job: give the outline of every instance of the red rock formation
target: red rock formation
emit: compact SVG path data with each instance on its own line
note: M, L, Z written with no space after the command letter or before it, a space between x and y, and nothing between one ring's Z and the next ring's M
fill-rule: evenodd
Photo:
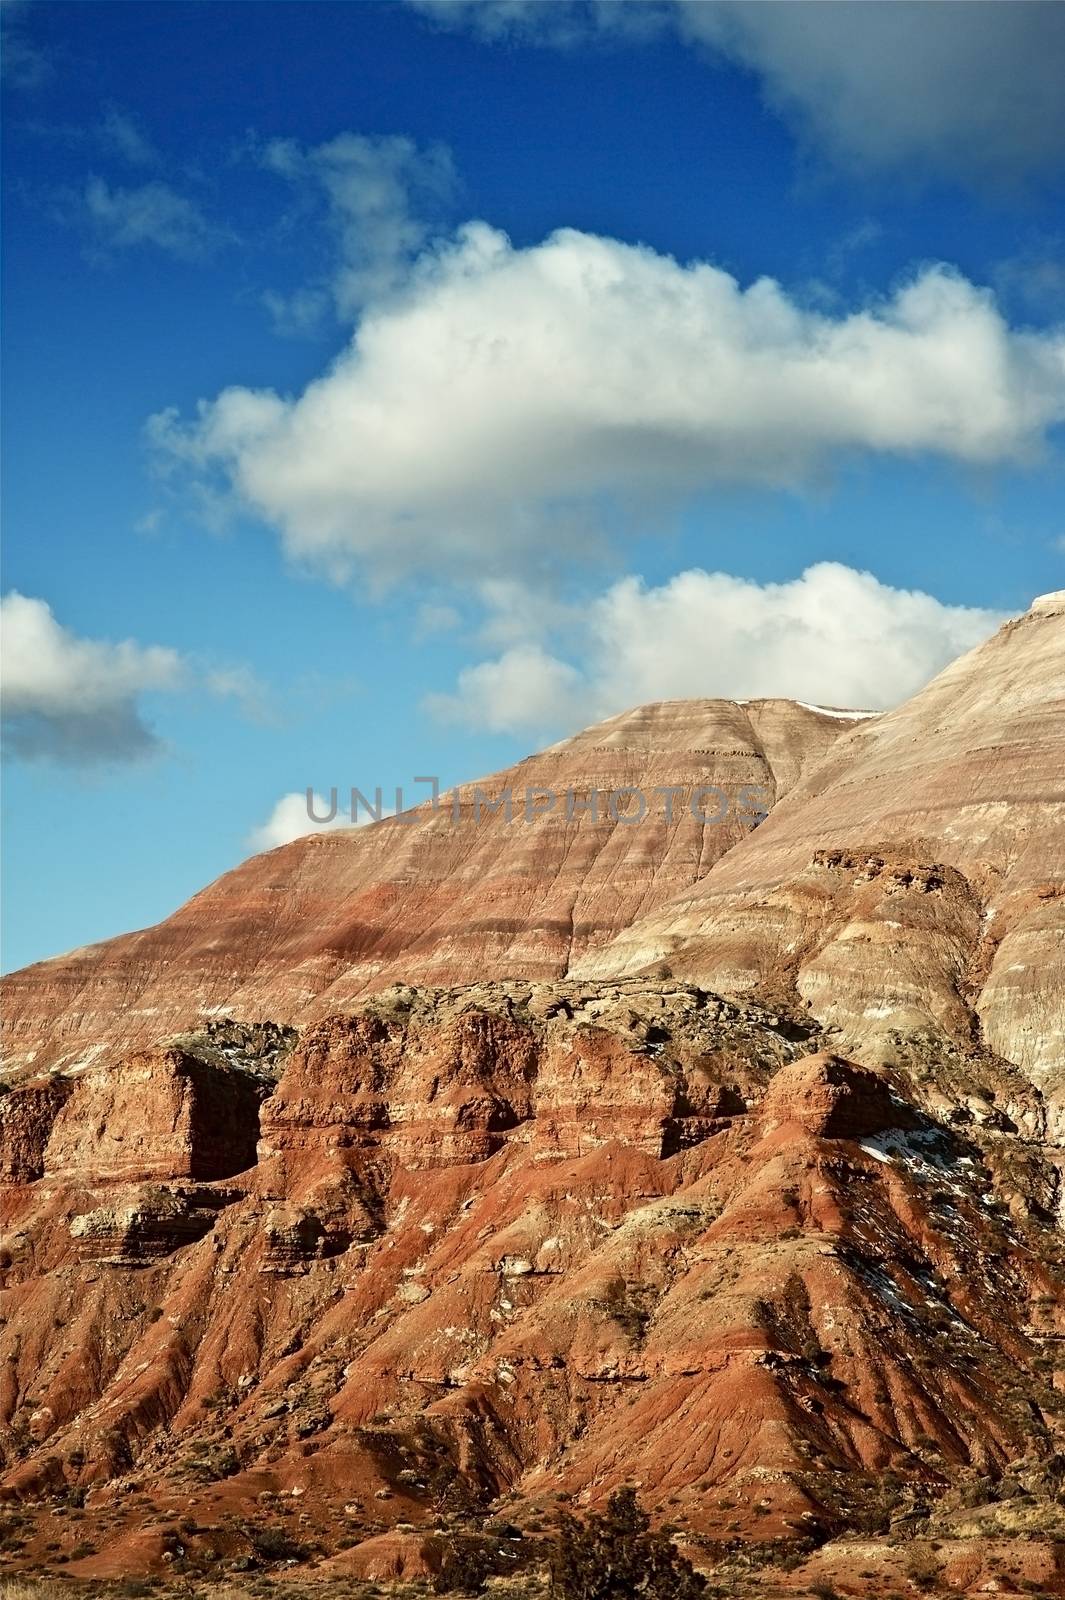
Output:
M300 1557L357 1540L345 1570L370 1573L421 1557L426 1537L453 1513L511 1495L508 1516L528 1525L559 1492L592 1504L624 1481L638 1481L646 1504L717 1549L733 1538L800 1540L811 1531L884 1526L919 1500L981 1476L991 1484L1019 1457L1050 1463L1063 1425L1041 1352L1064 1326L1053 1271L1055 1230L1038 1207L1011 1220L1004 1203L1016 1182L1005 1132L937 1123L906 1099L906 1079L810 1050L818 1041L782 1017L674 982L633 980L616 984L487 985L458 991L395 990L307 1030L263 1105L257 1164L223 1183L189 1182L197 1148L182 1107L197 1074L181 1051L135 1056L110 1102L94 1077L83 1078L56 1120L43 1178L7 1190L0 1344L0 1488L28 1518L20 1561L39 1567L57 1538L51 1510L76 1486L104 1550L74 1571L130 1573L162 1560L167 1508L180 1507L182 1562ZM106 1131L107 1107L121 1103L127 1160ZM238 1164L206 1152L212 1172ZM299 1524L280 1514L298 1498ZM128 1181L152 1166L153 1184Z
M75 1086L56 1116L43 1156L43 1169L50 1179L119 1180L133 1182L172 1177L199 1179L224 1178L253 1164L258 1133L258 1090L246 1073L200 1060L177 1047L135 1054L114 1067L96 1066L75 1080Z
M10 1184L30 1183L43 1175L45 1150L57 1115L74 1088L74 1080L55 1076L26 1080L0 1097L0 1181Z
M242 1018L299 1022L342 1010L361 994L395 981L439 983L481 978L561 976L575 956L606 943L639 916L700 878L757 820L754 790L772 806L851 724L843 717L778 700L738 703L711 700L658 703L612 719L459 793L459 822L450 801L410 822L392 819L359 830L318 834L252 859L214 883L161 925L38 964L3 980L5 1058L13 1068L78 1063L149 1044L224 1011ZM730 801L722 822L705 825L691 817L691 795L703 785L720 785ZM607 796L626 785L642 789L649 808L644 822L612 821ZM524 820L527 789L555 790L559 800L552 813ZM514 794L513 820L479 806L477 790L494 802L506 788ZM658 786L676 787L670 820ZM597 820L582 802L599 791ZM704 796L703 811L715 815L719 802ZM566 790L578 796L567 818Z
M771 1084L761 1104L762 1123L768 1129L799 1130L822 1137L859 1139L894 1129L913 1129L920 1125L913 1111L892 1094L888 1080L832 1055L819 1055L808 1058L799 1068L780 1072Z

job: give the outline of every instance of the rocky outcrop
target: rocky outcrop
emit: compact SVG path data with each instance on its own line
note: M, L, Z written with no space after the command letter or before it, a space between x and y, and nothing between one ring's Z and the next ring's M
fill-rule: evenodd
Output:
M351 1152L384 1156L413 1172L483 1162L514 1143L533 1142L541 1158L560 1152L582 1155L618 1138L655 1156L696 1141L710 1124L745 1108L744 1094L759 1091L771 1072L807 1048L817 1030L799 1021L785 1021L757 1006L735 1006L694 986L634 978L617 984L482 984L456 990L390 989L350 1017L327 1019L308 1028L275 1093L262 1105L259 1161L279 1160L294 1172L302 1161L330 1162Z
M247 1020L302 1023L346 1009L362 994L395 982L462 983L471 977L545 979L562 976L576 956L604 945L636 918L703 876L853 723L844 716L780 700L658 702L613 719L417 811L367 827L312 836L253 859L220 879L157 927L44 962L4 979L4 1060L16 1070L107 1059L225 1014ZM639 789L648 807L643 822L632 824L636 800L609 802L620 789ZM715 784L721 795L703 794L692 815L692 799ZM491 809L509 790L512 807Z
M177 1186L141 1185L131 1193L125 1191L117 1201L73 1216L70 1222L70 1235L77 1245L80 1259L114 1265L137 1266L170 1253L203 1237L214 1226L219 1208L233 1198L222 1193Z
M31 1183L43 1174L45 1151L55 1120L74 1087L73 1080L53 1075L53 1077L26 1080L0 1097L0 1181L12 1184Z
M917 1128L920 1122L912 1108L893 1094L885 1076L858 1067L835 1055L818 1053L782 1070L774 1078L759 1109L765 1127L794 1127L823 1138L860 1139L894 1129Z
M172 1177L211 1179L227 1177L254 1164L261 1092L250 1076L230 1067L208 1063L174 1046L135 1054L113 1067L98 1065L80 1076L55 1119L43 1155L43 1170L52 1179L137 1182Z

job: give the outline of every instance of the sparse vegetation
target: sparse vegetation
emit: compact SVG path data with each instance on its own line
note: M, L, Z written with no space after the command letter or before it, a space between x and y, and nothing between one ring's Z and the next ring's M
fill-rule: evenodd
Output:
M432 1583L432 1593L439 1595L478 1595L484 1593L486 1580L496 1569L494 1553L483 1541L467 1537L437 1541L440 1564Z
M566 1511L561 1517L557 1537L549 1559L551 1600L660 1600L694 1600L706 1592L706 1580L699 1575L665 1532L651 1532L649 1517L639 1506L634 1489L625 1488L612 1495L605 1514L595 1514L582 1521Z

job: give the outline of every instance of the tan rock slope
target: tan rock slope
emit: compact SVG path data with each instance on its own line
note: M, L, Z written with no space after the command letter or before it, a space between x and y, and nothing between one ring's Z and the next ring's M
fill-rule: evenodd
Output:
M578 954L570 970L578 976L634 971L664 959L678 972L727 994L749 993L804 1007L835 1032L839 1046L870 1060L900 1058L926 1041L947 1039L964 1050L984 1048L1018 1065L1046 1090L1060 1092L1065 1080L1065 591L1041 599L894 712L857 724L802 776L764 824L693 884L637 920L610 945Z
M3 980L5 1062L16 1069L108 1059L224 1011L246 1020L303 1021L344 1008L361 994L394 981L444 983L483 978L560 976L581 953L600 948L639 917L699 879L756 821L758 799L771 807L852 723L846 716L782 701L695 700L652 704L599 725L480 783L487 802L513 791L513 818L478 807L475 784L459 791L458 821L452 804L421 808L415 819L311 836L248 861L207 888L162 924L32 966ZM691 816L690 796L703 785L719 785L728 799L727 816L706 825ZM624 786L642 789L649 809L644 821L611 820L607 796ZM532 821L525 821L526 790L549 788L559 797L551 814L539 814L546 800L531 800ZM593 790L601 792L597 820L582 804ZM671 822L659 786L676 788ZM721 806L707 797L702 810L712 816ZM577 796L567 818L566 790Z

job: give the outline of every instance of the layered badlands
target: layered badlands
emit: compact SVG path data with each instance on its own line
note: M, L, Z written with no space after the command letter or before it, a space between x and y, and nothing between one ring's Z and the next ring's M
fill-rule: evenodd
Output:
M392 989L352 1013L312 1024L268 1072L247 1062L242 1034L224 1029L82 1073L45 1107L32 1080L3 1099L4 1189L0 1417L9 1560L88 1577L177 1569L195 1575L295 1558L322 1576L424 1574L452 1533L503 1513L534 1561L537 1531L561 1494L584 1506L630 1480L703 1563L724 1560L736 1542L838 1554L842 1534L886 1535L885 1557L935 1513L949 1542L977 1514L1033 1534L1024 1571L1054 1575L1058 1559L1045 1514L1059 1483L1065 1396L1055 1385L1052 1354L1065 1331L1052 1175L1034 1145L1012 1148L1038 1097L1020 1086L1008 1120L985 1084L942 1119L927 1114L904 1081L827 1053L813 1028L674 980L493 985L457 990Z
M585 952L573 964L575 974L639 970L657 958L726 992L779 994L810 1009L849 1048L890 1059L915 1037L948 1038L964 1048L981 1043L1055 1092L1065 1085L1065 602L1065 592L1046 596L894 712L857 724L800 778L756 835L743 841L711 872L638 919L604 951Z
M1065 596L1046 599L896 712L863 719L782 702L672 702L620 717L484 783L482 789L763 786L773 809L760 827L737 805L723 824L701 826L682 802L671 821L596 823L588 813L512 823L441 813L308 839L245 863L157 928L30 968L10 980L4 1009L13 1069L0 1108L0 1542L9 1564L93 1578L171 1572L190 1582L292 1562L313 1579L429 1577L454 1540L477 1534L499 1562L534 1569L558 1496L587 1507L628 1481L716 1580L765 1592L905 1593L915 1586L1053 1594L1065 1589L1062 1148L1056 1116L1065 1044L1061 963L1065 827Z
M466 786L435 810L427 803L406 819L314 835L256 857L219 879L159 926L29 967L5 980L3 1019L5 1054L12 1066L72 1065L148 1043L223 1011L249 1020L308 1021L343 1008L368 991L394 982L453 983L477 977L557 978L583 953L605 945L638 918L698 881L751 827L755 812L741 797L756 788L771 807L851 724L844 716L783 701L733 702L708 700L659 703L613 719L475 785ZM731 803L722 822L706 826L691 815L690 795L708 783L721 786ZM635 826L620 807L613 822L605 798L622 787L638 787L648 799L649 816ZM551 789L560 797L552 811L525 821L525 790ZM516 797L512 820L486 807L508 789ZM580 798L601 791L597 817L576 800L566 816L565 791ZM667 821L665 801L651 798L658 785L682 790Z

